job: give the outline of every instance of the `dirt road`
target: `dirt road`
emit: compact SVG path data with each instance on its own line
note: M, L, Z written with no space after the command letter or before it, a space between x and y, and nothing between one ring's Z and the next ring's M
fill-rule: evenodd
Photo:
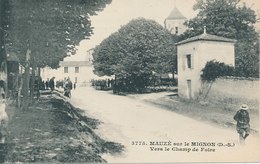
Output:
M72 92L72 96L71 103L78 107L85 109L87 114L103 122L99 127L96 132L104 138L113 141L121 143L126 147L125 154L118 156L102 155L108 162L164 162L213 162L254 162L259 160L259 140L258 136L249 136L245 145L241 146L238 141L238 136L235 129L231 129L219 127L195 120L158 107L147 104L140 100L133 99L126 96L122 96L114 95L110 92L98 91L90 87L80 88Z

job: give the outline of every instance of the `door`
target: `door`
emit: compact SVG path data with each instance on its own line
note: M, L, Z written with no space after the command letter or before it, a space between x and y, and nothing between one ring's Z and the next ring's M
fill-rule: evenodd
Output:
M188 98L191 99L192 97L192 89L191 80L187 80L187 84Z

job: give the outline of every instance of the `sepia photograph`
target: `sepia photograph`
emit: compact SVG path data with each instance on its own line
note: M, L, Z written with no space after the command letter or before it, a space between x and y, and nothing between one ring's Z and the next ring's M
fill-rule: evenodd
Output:
M260 91L260 74L259 69L260 55L260 0L0 0L0 163L260 163L260 137L259 133L260 123L259 111Z

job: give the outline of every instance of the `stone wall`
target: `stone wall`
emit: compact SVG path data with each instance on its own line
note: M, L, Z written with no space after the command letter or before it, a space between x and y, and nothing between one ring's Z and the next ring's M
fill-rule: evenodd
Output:
M222 77L224 78L219 78L215 81L211 83L203 83L201 89L199 99L209 102L220 103L229 105L238 106L243 103L248 104L251 109L253 110L257 110L258 112L259 106L260 91L259 88L259 79L249 78L244 78L226 77Z

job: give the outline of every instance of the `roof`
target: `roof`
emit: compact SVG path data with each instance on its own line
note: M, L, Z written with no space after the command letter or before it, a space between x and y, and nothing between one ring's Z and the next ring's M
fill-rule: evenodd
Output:
M166 19L166 20L181 19L187 19L187 18L183 16L181 12L180 12L175 6L169 15Z
M66 67L79 66L77 67L84 66L91 66L91 62L87 61L61 61L60 64L62 67Z
M179 45L187 43L201 40L208 41L213 41L224 42L228 42L235 43L236 41L237 40L227 38L214 35L208 34L205 31L203 34L193 37L187 39L179 42L174 45Z

